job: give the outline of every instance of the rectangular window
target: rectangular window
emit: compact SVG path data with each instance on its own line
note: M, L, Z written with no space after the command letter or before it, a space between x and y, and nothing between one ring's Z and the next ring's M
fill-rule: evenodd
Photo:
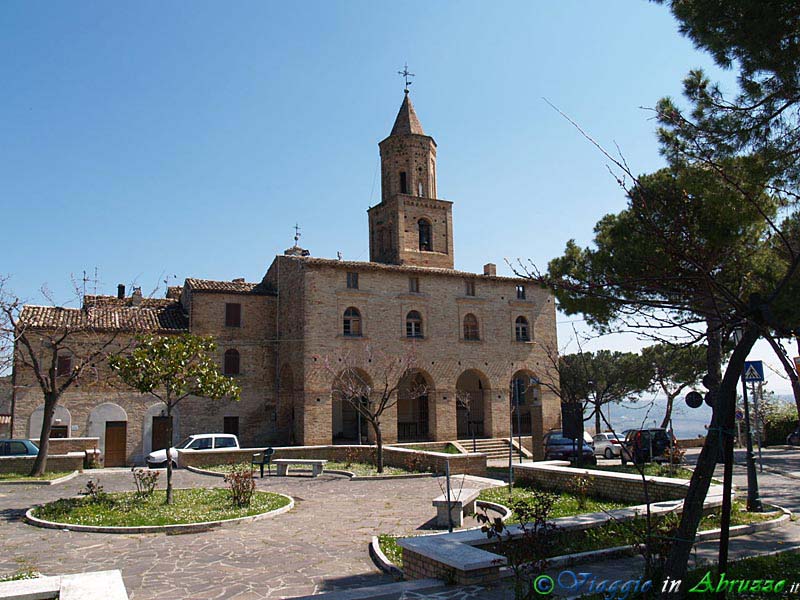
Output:
M465 280L465 294L468 296L474 296L476 295L475 290L475 282L471 280L467 280L466 282Z
M524 300L526 297L526 293L525 286L523 285L517 285L516 288L516 293L517 299Z
M239 432L239 416L224 416L224 422L223 433L230 434L238 436ZM218 443L222 438L218 438Z
M408 188L407 175L405 171L400 171L400 193L404 194L408 194Z
M409 292L415 293L419 293L420 289L419 278L415 277L410 277L409 280Z
M69 376L72 370L71 357L67 356L58 356L57 361L56 372L57 376Z
M347 272L347 289L359 289L359 278L357 272Z
M225 303L225 325L228 327L241 327L241 304L237 303Z

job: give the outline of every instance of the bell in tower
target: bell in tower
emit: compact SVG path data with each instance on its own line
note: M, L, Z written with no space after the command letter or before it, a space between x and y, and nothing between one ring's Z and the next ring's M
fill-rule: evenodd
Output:
M382 263L453 269L452 202L437 199L436 168L436 144L433 138L425 134L410 99L407 81L404 98L390 135L380 142L382 201L368 210L370 230L370 261Z

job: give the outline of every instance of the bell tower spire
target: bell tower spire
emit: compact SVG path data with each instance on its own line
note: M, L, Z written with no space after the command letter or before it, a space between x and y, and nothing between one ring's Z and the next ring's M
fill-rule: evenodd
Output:
M381 162L381 202L368 210L370 227L370 261L377 262L453 269L452 202L437 198L436 166L436 141L425 133L410 98L408 77L412 76L406 65L400 73L405 79L404 98L389 136L379 143Z

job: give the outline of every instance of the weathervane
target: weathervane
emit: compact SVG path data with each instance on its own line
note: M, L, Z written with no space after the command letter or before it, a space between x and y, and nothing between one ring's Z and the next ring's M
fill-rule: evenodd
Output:
M413 82L409 81L409 77L415 77L415 74L409 72L407 62L404 66L403 71L398 71L398 74L404 77L405 87L404 91L407 95L409 92L409 87Z

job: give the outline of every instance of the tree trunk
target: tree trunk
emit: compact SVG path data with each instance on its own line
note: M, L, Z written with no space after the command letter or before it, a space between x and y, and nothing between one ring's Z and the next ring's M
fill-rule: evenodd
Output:
M796 405L798 412L798 418L800 421L800 380L794 366L787 356L779 342L771 335L765 333L765 337L776 355L779 359L790 380ZM800 347L800 338L797 339L798 346Z
M376 464L378 473L383 473L384 467L383 444L382 438L382 434L379 423L372 422L373 430L374 430L377 448Z
M166 496L165 504L169 505L173 503L172 475L173 471L172 462L171 450L173 438L172 408L171 403L167 403L167 415L168 419L167 424L167 432L168 442L166 450L166 456L167 462L166 467L167 471Z
M674 579L685 579L689 560L700 520L703 513L703 505L723 443L722 427L717 424L724 424L727 420L727 413L734 410L738 383L745 360L750 350L759 336L757 327L749 326L733 353L721 384L719 376L721 360L720 345L711 341L720 334L709 329L709 348L707 352L707 360L711 377L711 388L717 388L711 424L689 485L678 530L665 566L664 575Z
M29 476L39 476L45 473L47 462L47 458L49 450L49 442L53 418L58 399L56 392L48 392L45 396L42 425L39 440L39 452L35 460Z
M660 427L664 429L668 428L672 413L674 400L677 395L670 395L668 394L665 414Z

